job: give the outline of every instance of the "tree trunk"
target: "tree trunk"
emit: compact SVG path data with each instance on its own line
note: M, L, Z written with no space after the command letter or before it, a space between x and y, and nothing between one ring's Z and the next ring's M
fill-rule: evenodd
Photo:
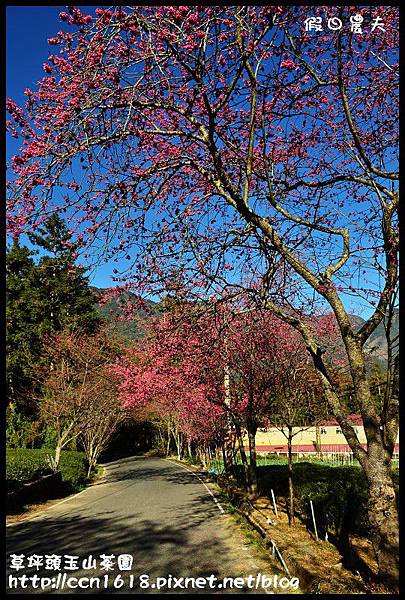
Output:
M372 532L372 540L376 555L379 569L379 577L390 585L397 586L399 575L399 524L395 490L393 484L391 471L389 466L380 467L382 461L374 462L372 455L366 471L369 487L368 516Z
M175 443L177 454L177 459L180 461L182 457L181 455L182 453L182 445L181 434L178 430L176 426L172 431L173 437Z
M255 439L256 435L257 427L255 423L249 420L247 425L248 429L249 451L250 458L249 463L249 494L252 499L256 498L258 494L257 466L257 460Z
M222 450L224 465L225 473L228 475L232 474L233 470L233 443L232 439L230 425L225 437L222 446Z
M232 435L232 422L230 409L231 405L230 369L229 365L227 362L224 367L224 399L226 414L227 430L223 445L223 456L225 473L228 475L232 473L233 462ZM224 343L224 350L226 356L227 354L227 340L225 336Z
M288 436L287 440L288 446L288 512L288 516L289 526L292 526L294 523L294 499L293 476L292 449L292 440L293 436L292 433L292 428L290 425L288 428Z
M391 457L395 442L393 438L397 430L396 426L398 419L397 407L395 403L386 407L386 414L393 413L388 426L379 419L370 391L365 364L363 346L364 340L359 340L359 334L353 334L350 323L342 306L330 302L338 321L349 362L355 400L360 408L365 433L367 440L367 450L363 449L353 428L346 416L346 411L342 405L330 381L319 350L304 332L310 351L324 388L325 396L355 457L359 462L365 473L368 483L368 515L372 533L373 544L377 558L380 578L393 586L398 586L399 566L399 529L398 514L391 470Z
M227 440L225 439L222 445L222 459L224 462L224 467L226 475L229 475L230 471L229 470L229 462L227 450L226 446L227 442Z
M242 433L239 421L236 419L234 419L234 424L239 446L239 450L241 458L245 481L246 488L248 489L249 485L249 467L246 454L244 447Z
M55 451L53 466L53 470L56 472L58 470L60 459L62 447L61 442L58 442Z
M88 463L87 479L90 479L91 471L94 466L95 466L96 462L92 457L91 461L89 458Z
M170 456L169 455L170 449L170 438L171 434L170 429L170 425L168 422L167 429L167 436L166 453L166 457Z
M205 469L207 468L207 463L206 452L205 447L202 447L198 446L197 450L199 458L202 464L204 470Z
M318 423L317 423L315 427L316 427L316 445L317 445L316 449L317 453L317 457L320 459L322 459L322 451L321 438L320 427Z
M93 443L91 440L90 443L85 445L85 449L86 457L88 461L88 465L87 480L88 478L89 480L92 467L95 461L94 460L94 452Z
M158 424L157 429L157 430L160 442L159 443L159 448L161 448L163 450L165 446L165 439L163 433L163 432L159 426Z
M182 460L184 459L185 449L185 443L183 437L181 433L179 433L178 437L179 441L178 458L178 460Z
M392 451L394 447L393 440L384 440L386 432L377 414L367 378L363 351L356 346L350 355L352 377L355 384L354 388L357 401L361 407L364 428L367 439L367 452L357 452L358 457L367 478L369 490L368 503L368 515L372 533L372 541L376 553L379 570L379 577L390 585L398 585L399 571L399 524L396 498L391 469Z

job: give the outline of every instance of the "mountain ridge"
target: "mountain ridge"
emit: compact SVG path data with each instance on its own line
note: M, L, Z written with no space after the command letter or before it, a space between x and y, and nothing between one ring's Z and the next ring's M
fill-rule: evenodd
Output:
M109 323L113 331L130 341L134 341L144 336L145 330L144 325L163 311L163 304L149 300L144 300L145 308L132 308L132 318L125 317L125 305L136 303L136 296L130 292L124 291L118 295L109 299L105 302L97 302L96 308L101 318ZM372 333L364 346L367 354L375 358L380 362L386 363L387 359L387 351L388 347L383 319ZM393 315L391 333L391 340L396 340L399 333L399 308L394 308ZM354 328L357 332L366 321L363 317L353 314L348 314ZM92 286L94 293L101 298L105 295L106 290ZM397 345L395 341L394 346Z

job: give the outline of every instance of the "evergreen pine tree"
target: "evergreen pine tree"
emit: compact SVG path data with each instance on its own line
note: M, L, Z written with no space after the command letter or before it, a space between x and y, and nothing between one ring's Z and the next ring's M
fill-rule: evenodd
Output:
M30 235L30 241L50 254L42 256L38 264L39 286L39 291L45 311L44 318L44 326L45 330L58 331L65 329L82 331L89 334L94 333L100 323L95 307L97 299L88 282L88 278L84 274L86 269L75 266L77 246L71 240L71 234L59 216L55 214L48 219L43 227L39 228L37 233Z
M21 246L16 239L7 251L6 259L7 291L6 313L7 395L8 402L13 401L25 414L35 414L38 392L35 375L35 370L42 360L42 343L45 335L65 329L90 335L98 329L100 322L96 309L97 299L85 275L85 269L75 266L76 246L71 240L71 234L62 220L56 215L49 218L37 232L29 236L31 243L47 252L36 263L33 257L37 252Z
M7 395L9 401L14 401L17 405L24 404L32 405L28 400L28 393L32 385L32 371L35 357L39 355L41 344L41 327L43 316L37 288L37 268L33 259L33 252L27 248L20 246L18 240L15 240L6 255L6 284L7 288L6 305L6 361Z

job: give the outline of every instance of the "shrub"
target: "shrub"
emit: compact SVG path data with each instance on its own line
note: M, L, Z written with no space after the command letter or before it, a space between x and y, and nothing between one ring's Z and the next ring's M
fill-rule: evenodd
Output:
M8 491L13 491L24 484L33 481L47 474L52 472L47 459L51 452L45 448L40 449L7 449L6 456L6 474ZM87 463L84 453L72 451L62 451L61 455L60 466L59 466L64 484L66 493L70 493L82 489L86 483Z
M367 483L363 471L357 466L344 466L340 467L302 462L294 465L293 470L293 480L297 511L312 529L312 521L310 505L312 499L319 533L323 536L326 529L330 532L339 535L343 527L349 527L350 533L367 536L371 533L367 513ZM288 473L286 464L276 465L258 467L258 474L261 493L270 496L271 488L277 496L287 497L288 491ZM398 473L394 471L394 483L396 487L398 501Z
M333 477L333 473L328 473L328 480L321 481L317 480L303 483L299 488L299 497L298 508L305 516L308 522L312 522L310 506L310 500L312 500L320 534L323 536L326 530L339 536L344 525L350 522L350 532L365 536L369 535L369 527L367 515L367 484L364 476L357 467L355 474L349 472L350 467L340 469ZM333 471L338 469L331 467Z
M6 477L7 481L15 481L21 483L27 483L51 472L51 470L46 460L46 454L44 451L35 449L25 449L19 448L17 449L7 449L6 454Z
M71 489L71 491L77 491L81 489L85 486L87 479L87 475L88 463L85 454L82 452L72 451L62 451L59 467L62 475L62 479Z

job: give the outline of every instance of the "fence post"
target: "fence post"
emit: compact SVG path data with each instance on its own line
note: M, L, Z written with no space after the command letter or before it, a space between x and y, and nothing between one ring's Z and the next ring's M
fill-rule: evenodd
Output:
M312 515L314 527L316 539L318 542L319 540L316 523L314 512L313 503L311 499L310 502L310 503Z
M277 520L278 518L278 514L276 502L274 492L272 488L271 487L271 492L273 503L274 509L276 516Z

